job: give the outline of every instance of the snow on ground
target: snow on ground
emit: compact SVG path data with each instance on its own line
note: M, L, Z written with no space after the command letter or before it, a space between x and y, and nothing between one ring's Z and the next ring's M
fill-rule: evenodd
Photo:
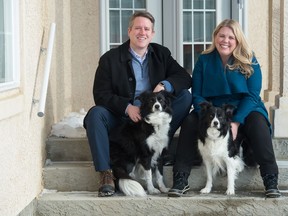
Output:
M86 131L83 126L83 121L85 116L87 112L82 108L79 112L72 112L67 115L69 116L64 117L61 121L52 125L51 136L54 136L66 138L81 138L86 137Z

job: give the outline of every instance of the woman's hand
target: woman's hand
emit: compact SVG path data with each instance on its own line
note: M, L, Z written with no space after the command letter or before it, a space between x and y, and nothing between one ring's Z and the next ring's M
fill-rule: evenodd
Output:
M236 139L238 131L238 128L240 124L239 122L231 122L230 126L231 124L231 128L233 139L234 141Z
M129 104L126 111L129 117L133 122L137 122L141 120L140 109L138 106L130 105Z

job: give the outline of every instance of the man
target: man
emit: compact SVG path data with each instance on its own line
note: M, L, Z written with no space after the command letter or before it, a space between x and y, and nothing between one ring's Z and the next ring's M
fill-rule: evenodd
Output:
M190 112L192 96L188 90L191 86L191 77L172 57L170 52L167 48L155 43L150 43L154 35L154 17L148 12L143 11L136 12L131 16L128 29L129 40L117 48L112 49L103 55L100 59L95 78L93 90L94 99L96 106L92 107L87 114L84 120L84 126L86 130L95 168L95 170L100 172L100 181L99 196L110 196L114 194L115 188L112 172L110 168L109 145L109 139L108 134L111 128L116 126L125 120L131 119L134 123L142 119L139 108L140 102L134 99L141 93L146 90L150 90L156 92L163 90L173 93L177 98L172 101L173 114L169 136L172 137L184 118Z

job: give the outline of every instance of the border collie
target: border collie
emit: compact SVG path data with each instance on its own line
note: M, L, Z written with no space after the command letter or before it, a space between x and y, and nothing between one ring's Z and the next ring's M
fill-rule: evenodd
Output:
M169 140L168 133L172 117L171 100L173 98L172 94L165 91L155 93L153 92L143 92L138 98L141 102L140 111L142 119L136 123L133 122L125 123L119 127L115 128L110 135L110 149L111 165L114 177L116 178L116 185L126 196L145 196L147 195L142 185L146 186L149 194L167 193L168 191L163 181L163 163L161 159L161 156L163 149L167 148ZM158 186L159 190L154 187L152 176L156 178L156 182Z
M199 192L204 193L210 193L212 188L212 184L213 178L218 172L222 171L227 172L227 187L226 194L231 195L235 194L235 181L239 172L243 170L245 165L242 159L239 155L240 144L237 139L233 141L232 134L230 127L233 111L235 107L231 105L223 105L223 107L214 107L210 102L204 102L200 104L201 108L199 122L198 143L198 147L203 159L203 162L205 165L207 177L206 186Z

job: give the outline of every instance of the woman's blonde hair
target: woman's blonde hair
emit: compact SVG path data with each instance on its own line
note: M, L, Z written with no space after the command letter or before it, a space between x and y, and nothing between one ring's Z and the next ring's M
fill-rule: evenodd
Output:
M231 70L233 70L239 68L241 73L245 75L246 78L248 78L252 75L253 71L252 64L253 53L249 46L247 42L244 34L242 30L241 29L240 25L237 21L230 19L225 19L217 26L213 32L212 37L212 43L209 48L203 51L202 53L205 54L209 53L215 50L216 46L215 45L215 38L218 33L222 27L229 27L233 32L235 36L237 43L237 45L232 54L234 58L234 61L232 65L227 64L227 67Z

